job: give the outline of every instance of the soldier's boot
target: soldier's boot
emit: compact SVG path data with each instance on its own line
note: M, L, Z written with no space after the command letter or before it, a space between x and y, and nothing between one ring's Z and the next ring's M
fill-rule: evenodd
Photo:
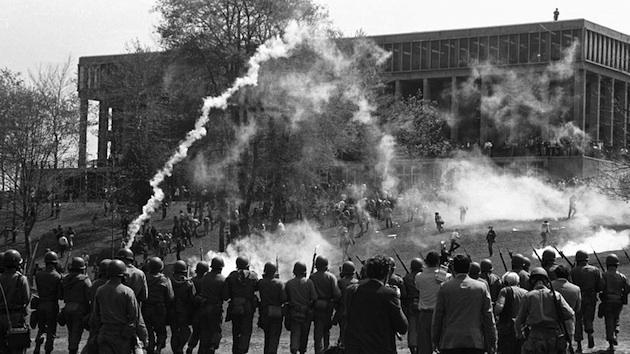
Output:
M582 348L581 341L576 341L577 346L576 349L576 353L581 354L582 352Z
M410 347L409 346L410 354L418 354L418 348L414 346Z
M587 333L588 339L588 348L593 348L595 346L594 342L594 338L592 333Z
M192 354L193 352L193 348L189 347L186 349L186 354Z
M41 345L42 345L44 341L44 337L42 336L41 336L35 340L35 347L33 353L34 354L39 354L40 352Z

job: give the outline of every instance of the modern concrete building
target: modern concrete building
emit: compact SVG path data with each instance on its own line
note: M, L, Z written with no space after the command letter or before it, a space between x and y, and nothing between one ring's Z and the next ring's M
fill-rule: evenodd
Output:
M569 122L589 135L597 148L611 152L622 151L627 145L630 69L630 36L582 19L479 28L384 35L371 37L383 48L392 53L386 69L390 75L392 88L398 95L407 96L420 91L425 98L437 101L440 108L454 117L448 132L453 143L463 146L491 141L496 149L536 138L553 139L550 126L558 126ZM79 166L86 166L86 129L88 100L99 100L98 149L98 165L104 166L115 144L114 136L118 126L116 103L110 100L102 84L113 62L125 58L121 56L80 57L78 89L81 100L81 126ZM497 116L485 102L487 97L492 97L497 83L506 80L501 75L509 72L517 82L526 78L546 75L545 86L537 91L548 106L561 105L563 109L536 112L538 120L527 129L511 126L510 142L495 120ZM538 167L561 171L565 174L584 174L585 156L591 154L585 149L563 149L561 154L550 145L535 149L528 143L530 151L512 147L508 156L492 156L497 160L513 161L521 155ZM570 74L548 75L549 70L560 64L567 64L567 53L571 51ZM571 167L550 165L550 158L572 158ZM528 115L527 107L512 107L511 115ZM493 71L483 70L490 67L497 69Z

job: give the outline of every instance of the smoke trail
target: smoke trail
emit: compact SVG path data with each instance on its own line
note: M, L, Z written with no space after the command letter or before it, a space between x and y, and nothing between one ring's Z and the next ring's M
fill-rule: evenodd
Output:
M237 78L232 86L219 96L205 98L202 110L202 114L195 123L195 128L187 134L186 138L181 142L176 151L157 174L151 179L150 184L153 190L153 195L143 207L143 212L129 226L129 238L126 243L127 248L131 246L140 227L159 206L164 197L164 192L159 186L166 176L171 176L174 165L185 159L189 148L192 144L206 135L207 131L205 126L208 121L210 109L223 109L227 108L229 98L241 88L247 86L256 86L258 79L258 75L261 63L270 59L288 56L290 51L302 42L305 34L304 29L299 27L297 22L291 22L287 27L285 36L281 39L277 37L269 40L259 47L254 55L250 58L248 71L245 76Z
M569 257L574 256L577 251L582 250L591 253L594 249L602 261L605 256L601 253L620 250L620 247L627 248L630 243L630 230L626 230L618 231L600 226L593 233L579 238L570 240L558 247L565 255ZM541 255L545 248L537 250ZM552 250L554 248L547 248Z

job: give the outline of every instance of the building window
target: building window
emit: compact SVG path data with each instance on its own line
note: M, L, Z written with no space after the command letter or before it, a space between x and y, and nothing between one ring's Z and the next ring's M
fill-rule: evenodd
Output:
M561 36L559 32L551 32L551 61L557 61L561 59Z
M530 33L529 36L529 51L530 55L529 62L536 63L540 61L540 33Z
M519 36L519 62L522 63L526 63L528 62L529 54L529 35L527 34L522 34L520 35Z
M540 35L540 60L541 62L545 62L549 61L549 32L542 32Z
M441 40L440 43L440 68L448 68L449 60L448 61L449 49L449 40Z
M400 43L397 43L393 44L392 60L393 66L392 71L396 72L400 71L401 55L401 45Z
M78 81L78 89L80 90L84 89L86 85L85 78L85 67L82 65L81 64L78 68L78 72L79 76Z
M402 71L406 71L410 70L411 62L411 44L410 42L406 42L402 44Z
M450 41L449 56L449 67L450 67L454 68L458 66L458 54L457 56L458 50L458 45L459 39L451 39Z
M572 33L572 41L577 43L577 46L575 55L575 59L580 60L584 59L582 54L585 47L584 45L584 41L582 39L582 31L583 30L579 29L577 30L573 30Z
M460 40L459 63L459 67L466 67L468 66L469 54L469 39L467 38L461 38Z
M562 50L565 50L571 47L573 40L573 31L569 30L564 30L566 31L562 31Z
M421 43L419 42L413 42L412 45L412 65L411 69L414 70L418 70L420 69L421 57Z
M435 69L439 68L440 52L440 41L436 40L435 41L431 41L431 69Z
M492 63L496 63L499 57L499 45L498 36L493 36L489 37L489 61Z
M506 64L508 63L509 43L509 36L505 35L501 35L499 39L499 63L502 64Z
M421 45L422 54L421 55L422 59L421 60L421 69L429 69L430 67L430 42L428 41L423 41Z
M479 60L479 54L478 56L479 48L479 39L478 37L474 37L470 39L470 57L469 62L473 65L477 65Z
M510 64L514 64L518 63L519 50L518 43L518 35L514 34L515 35L509 35L509 62Z
M392 70L392 65L393 57L394 56L390 55L384 65L385 65L385 71L387 72L391 72ZM391 54L392 54L392 44L384 44L383 47L383 49Z
M488 60L488 37L480 37L479 40L479 62L482 63Z

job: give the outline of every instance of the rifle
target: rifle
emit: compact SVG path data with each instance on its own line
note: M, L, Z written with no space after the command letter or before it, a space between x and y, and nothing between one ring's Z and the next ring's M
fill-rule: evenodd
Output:
M621 248L628 259L629 261L630 259L630 257L623 246L621 246Z
M320 245L316 245L314 251L312 259L312 266L310 274L313 274L315 272L315 268L317 255L317 250L319 246Z
M365 265L365 260L361 260L361 258L357 255L354 256L359 260L359 262L363 265Z
M279 278L279 265L278 256L276 253L276 258L275 263L276 267L276 271L274 275L275 278Z
M202 261L204 260L203 253L203 247L198 248L200 249L200 260Z
M465 255L469 257L471 260L472 262L472 258L471 257L464 246L462 246L462 248L464 251Z
M510 258L513 258L513 252L510 251L509 248L506 247L506 249ZM531 243L530 244L531 246Z
M352 257L348 254L347 250L345 251L344 251L348 259L348 261L352 261Z
M591 246L591 247L596 258L600 266L603 271L606 271L606 269L603 265L600 259L597 254L592 245Z
M571 340L571 336L568 331L563 314L562 315L561 301L559 297L557 297L551 281L548 281L549 285L552 295L554 298L554 303L557 314L560 327L567 342L568 348L568 352L571 354L576 354L572 346Z
M565 254L554 245L551 246L560 254L560 255L573 269L574 265L565 255Z
M408 275L409 273L409 271L407 267L395 249L392 246L392 249L394 252L397 258L402 265Z
M537 251L533 246L530 241L529 244L536 256L541 264L542 264L542 260Z
M508 272L508 268L504 259L504 257L501 251L500 247L496 247L498 248L500 257L503 265L506 272Z

